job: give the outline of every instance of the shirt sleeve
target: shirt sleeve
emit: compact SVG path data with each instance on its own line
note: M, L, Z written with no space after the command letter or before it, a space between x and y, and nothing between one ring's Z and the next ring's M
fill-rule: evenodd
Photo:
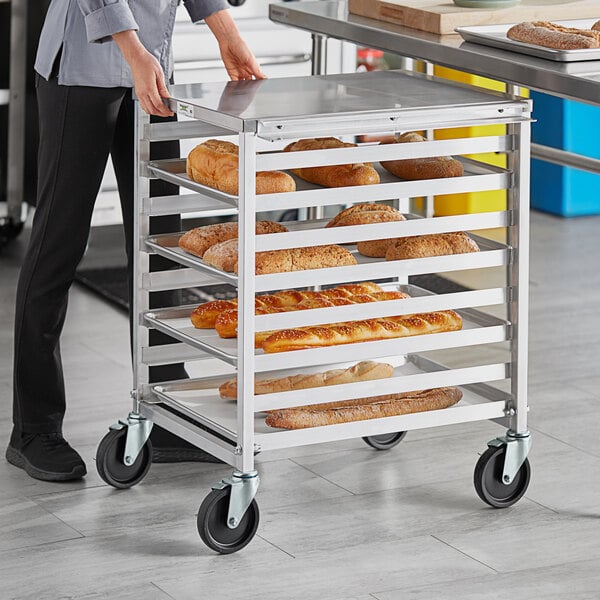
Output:
M110 41L113 34L123 31L130 30L138 30L139 28L126 0L77 0L80 9L84 17L87 39L89 43Z
M228 7L226 0L184 0L184 4L193 22L198 22L215 13Z

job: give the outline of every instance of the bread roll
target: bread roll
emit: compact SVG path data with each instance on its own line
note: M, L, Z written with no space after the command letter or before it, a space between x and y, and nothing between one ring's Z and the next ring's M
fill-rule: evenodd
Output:
M306 181L327 187L339 187L378 184L380 180L379 175L371 164L363 163L348 164L292 169L293 173ZM284 151L300 151L337 148L356 147L354 143L345 143L333 137L319 138L303 139L292 143L285 147Z
M265 310L260 314L269 314L292 311L341 306L360 303L369 303L379 301L395 300L407 298L407 294L397 291L385 291L372 294L363 294L346 297L338 296L325 297L316 295L309 297L295 305L263 305L257 304L255 309L261 308ZM233 338L237 336L238 318L238 312L236 308L226 308L219 313L214 320L214 327L221 338Z
M595 31L600 31L600 20L593 24L591 29Z
M238 180L239 176L238 165L238 146L228 141L210 139L198 145L189 153L186 163L186 169L188 177L196 182L232 195L238 195ZM296 187L293 178L289 175L280 171L256 172L256 194L264 194L295 191Z
M561 50L566 50L600 48L600 32L593 30L588 30L565 27L550 22L539 21L535 22L522 22L511 27L506 34L508 38L525 43Z
M293 248L260 252L256 253L256 275L314 269L352 265L356 265L356 260L350 252L338 245L324 245L322 246L312 246L300 248ZM234 273L238 273L237 260L233 268Z
M255 395L283 392L334 385L381 379L391 377L394 369L390 364L369 361L363 361L345 369L335 369L313 374L300 374L281 378L269 379L255 379ZM231 399L237 399L237 379L233 379L226 382L219 387L221 397Z
M377 319L366 320L303 328L280 330L267 337L262 345L264 352L269 353L289 351L361 342L396 338L458 330L462 328L462 319L457 313L451 310Z
M385 256L386 260L394 260L419 258L476 252L478 252L479 248L476 242L463 232L453 232L451 233L433 234L429 235L405 237L394 240L387 248Z
M184 233L179 239L178 246L184 250L201 258L210 247L218 243L238 237L238 222L228 222L209 225L195 228ZM257 221L255 230L257 235L264 234L284 232L289 231L285 226L275 222L269 221Z
M462 397L462 393L458 388L452 387L434 389L337 402L333 403L270 411L266 418L266 424L272 427L287 429L296 429L329 425L368 419L372 419L447 408L459 402Z
M381 164L386 170L400 178L408 180L433 179L440 178L455 177L463 175L464 170L461 162L451 157L424 157L426 158L404 159L400 160L382 161ZM382 144L396 143L419 142L426 141L424 137L417 133L413 132L407 132L396 139L382 142Z

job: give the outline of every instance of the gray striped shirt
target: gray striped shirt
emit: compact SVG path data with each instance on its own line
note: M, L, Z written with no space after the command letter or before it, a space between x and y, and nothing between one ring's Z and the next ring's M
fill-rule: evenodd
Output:
M179 0L53 0L49 8L41 34L34 69L47 80L50 76L55 59L62 47L59 70L59 84L101 87L133 87L131 72L118 47L111 38L112 34L127 30L137 30L142 43L159 61L168 80L173 70L171 42L177 7ZM197 22L214 13L227 7L226 0L183 0L192 21Z

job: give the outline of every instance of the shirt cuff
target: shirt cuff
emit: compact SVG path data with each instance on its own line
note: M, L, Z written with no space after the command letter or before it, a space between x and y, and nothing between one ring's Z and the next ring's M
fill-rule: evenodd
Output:
M228 3L224 0L184 0L184 4L189 14L191 19L194 23L200 21L217 12L228 8Z
M138 30L139 28L128 5L122 2L118 2L113 4L107 5L85 16L85 23L88 43L110 41L112 35L119 32L129 30Z

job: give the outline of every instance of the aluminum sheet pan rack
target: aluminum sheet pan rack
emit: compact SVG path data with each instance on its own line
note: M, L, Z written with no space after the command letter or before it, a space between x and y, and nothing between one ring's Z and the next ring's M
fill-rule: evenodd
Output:
M492 507L511 506L525 493L529 479L527 413L527 328L529 141L531 105L529 101L401 71L175 86L169 104L180 122L153 124L138 110L136 138L138 160L134 310L139 322L135 329L133 411L113 427L98 448L97 465L102 478L115 487L129 487L141 481L149 468L149 432L154 422L235 467L233 475L217 484L203 502L198 513L198 532L210 548L222 553L237 552L253 538L258 525L256 452L362 436L372 449L391 449L412 429L492 419L507 426L507 435L491 441L475 468L475 490ZM379 339L272 353L255 344L255 332L260 332L449 310L457 311L463 321L460 329L388 339ZM448 408L339 422L289 430L267 426L265 416L276 410L449 387L459 387L463 399ZM238 223L238 272L224 272L178 246L181 232L150 236L150 219L158 215L192 213L208 217L234 213ZM184 157L149 162L149 143L166 139L204 139L226 137L239 145L239 194L228 194L188 179ZM214 329L195 329L189 318L196 305L149 309L150 292L210 285L218 282L237 288L237 338L221 338ZM375 280L385 290L403 291L410 297L255 315L255 295L278 291L330 286ZM255 194L255 172L353 163L373 163L380 176L380 184L326 188L296 178L296 192ZM479 252L389 260L365 257L358 251L357 242L447 233L466 230L479 247ZM287 152L282 147L301 138L334 136L348 141L363 135L391 136L404 132L483 125L505 124L506 134L394 144L362 143L340 148ZM394 371L387 378L255 395L254 378L277 378L347 367L364 360L390 363ZM410 198L494 189L507 190L506 210L431 218L404 210ZM352 264L286 272L255 274L257 252L330 245L342 245L355 260ZM457 156L465 167L463 176L405 181L381 168L380 161ZM401 206L406 220L328 228L324 214L367 201ZM150 366L192 360L206 366L206 377L150 385ZM255 236L256 216L274 211L298 211L299 220L287 223L287 232ZM464 270L474 284L448 293L433 293L430 276L455 277ZM154 198L149 195L149 179L160 178L181 186L184 195ZM508 156L506 170L477 161L478 153L501 152ZM168 258L179 268L150 273L149 260L152 253ZM238 401L220 398L219 386L235 376ZM149 329L161 330L178 343L150 346ZM228 375L214 376L217 362Z

